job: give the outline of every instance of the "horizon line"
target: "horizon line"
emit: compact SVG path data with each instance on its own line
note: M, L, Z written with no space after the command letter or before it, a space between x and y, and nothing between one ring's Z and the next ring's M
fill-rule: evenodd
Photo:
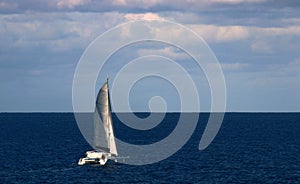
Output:
M153 111L120 111L118 112L112 111L112 113L300 113L300 111L227 111L223 112L213 111L215 112L207 111L202 111L198 112L188 111L184 112L176 111L166 111L168 112L157 111L151 112ZM83 112L65 111L2 111L1 113L75 113L94 113L92 112Z

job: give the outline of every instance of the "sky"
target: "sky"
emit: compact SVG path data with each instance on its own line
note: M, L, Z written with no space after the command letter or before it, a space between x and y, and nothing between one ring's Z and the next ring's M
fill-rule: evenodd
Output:
M81 56L90 43L100 35L119 24L135 20L147 20L151 19L166 20L177 22L191 29L205 40L221 64L226 82L227 94L227 100L226 111L235 112L300 112L300 2L296 0L198 0L164 0L96 0L0 0L0 112L72 112L72 84L75 70ZM133 58L140 55L156 53L177 58L183 63L189 63L179 50L168 45L151 45L143 44L124 49L122 57ZM147 110L143 96L136 96L136 100L132 100L132 106L138 109ZM150 90L137 85L135 89L137 93L149 96L158 94L146 93ZM210 110L209 100L204 99L202 108L205 112ZM111 66L119 65L117 55L111 58ZM204 88L204 94L209 93L209 89ZM167 36L167 32L161 35ZM145 108L139 105L144 104Z

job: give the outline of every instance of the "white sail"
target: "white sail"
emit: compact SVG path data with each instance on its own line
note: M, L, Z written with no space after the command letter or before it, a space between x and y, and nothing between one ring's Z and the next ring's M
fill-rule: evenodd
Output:
M102 87L99 92L97 96L96 105L94 115L94 146L95 149L104 151L112 154L116 156L118 155L116 147L113 128L111 114L111 109L109 95L108 85L108 81L106 81L106 82Z

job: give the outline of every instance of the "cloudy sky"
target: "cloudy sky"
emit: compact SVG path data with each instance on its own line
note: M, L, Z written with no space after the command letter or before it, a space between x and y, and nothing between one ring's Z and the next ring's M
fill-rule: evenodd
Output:
M184 25L203 37L221 63L227 86L227 111L300 111L300 2L296 0L198 0L171 0L81 0L0 0L0 112L65 111L72 111L72 83L75 70L81 55L91 42L101 34L117 25L130 21L142 19L158 19L174 21ZM153 53L152 49L159 53L181 57L180 53L175 49L168 46L151 47L146 45L138 45L133 48L137 54ZM204 110L209 110L209 105L204 104Z

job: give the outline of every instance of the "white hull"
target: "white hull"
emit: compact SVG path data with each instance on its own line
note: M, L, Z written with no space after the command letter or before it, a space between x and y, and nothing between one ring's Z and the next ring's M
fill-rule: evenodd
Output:
M107 160L112 159L113 159L112 155L109 153L98 151L87 151L86 153L86 157L84 158L80 158L79 162L78 160L78 165L94 164L101 165L105 165L107 161ZM116 159L115 160L116 162Z

